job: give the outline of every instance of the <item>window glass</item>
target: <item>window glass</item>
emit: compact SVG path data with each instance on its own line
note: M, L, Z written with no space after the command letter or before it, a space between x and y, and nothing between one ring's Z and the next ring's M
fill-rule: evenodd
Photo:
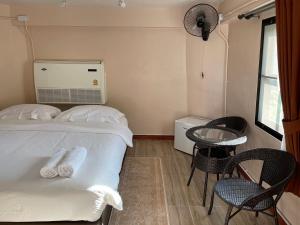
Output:
M259 75L257 102L256 124L271 134L281 140L283 132L282 120L283 116L281 99L280 92L278 67L277 46L277 38L276 29L275 18L271 18L263 21L262 28L262 32L260 64Z

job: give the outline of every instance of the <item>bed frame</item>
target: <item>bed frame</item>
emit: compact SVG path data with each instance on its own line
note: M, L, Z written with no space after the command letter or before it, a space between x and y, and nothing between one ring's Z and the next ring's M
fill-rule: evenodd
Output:
M108 225L109 223L110 218L112 210L112 207L107 205L103 212L100 219L98 221L92 222L81 221L77 221L71 222L73 221L67 221L49 222L0 222L1 225L42 225Z

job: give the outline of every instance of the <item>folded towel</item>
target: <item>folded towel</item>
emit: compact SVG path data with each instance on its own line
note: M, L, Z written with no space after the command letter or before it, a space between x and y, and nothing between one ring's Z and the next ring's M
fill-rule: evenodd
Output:
M66 153L66 151L63 147L62 149L60 149L55 153L53 155L41 169L40 171L40 175L44 178L53 178L57 176L58 175L58 171L57 167L59 162L61 161L63 157Z
M87 154L87 152L86 148L77 146L78 147L74 147L71 151L68 151L64 157L61 162L58 166L58 172L59 176L66 177L70 177L76 173L79 169L83 162Z

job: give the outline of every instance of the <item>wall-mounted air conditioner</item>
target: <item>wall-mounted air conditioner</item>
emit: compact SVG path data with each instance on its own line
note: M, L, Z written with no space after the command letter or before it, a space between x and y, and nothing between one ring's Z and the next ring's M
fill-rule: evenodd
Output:
M36 95L38 103L67 104L106 104L106 79L103 62L99 61L55 61L39 60L34 62L34 76Z

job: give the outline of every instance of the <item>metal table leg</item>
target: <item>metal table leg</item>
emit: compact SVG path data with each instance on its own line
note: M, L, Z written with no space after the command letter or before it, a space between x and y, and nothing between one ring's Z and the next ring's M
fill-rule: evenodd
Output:
M204 191L203 196L203 206L205 206L206 202L207 189L208 181L208 172L206 172L205 177ZM209 147L208 150L208 157L212 156L211 155L211 147Z
M206 172L205 177L204 191L203 196L203 201L202 205L205 206L206 200L207 188L208 176L208 172Z
M196 150L197 146L196 148L196 142L193 147L193 153L192 158L191 167L193 167L194 163L194 159L196 154Z
M187 186L189 186L195 171L196 167L197 166L193 165L191 173L188 181Z

